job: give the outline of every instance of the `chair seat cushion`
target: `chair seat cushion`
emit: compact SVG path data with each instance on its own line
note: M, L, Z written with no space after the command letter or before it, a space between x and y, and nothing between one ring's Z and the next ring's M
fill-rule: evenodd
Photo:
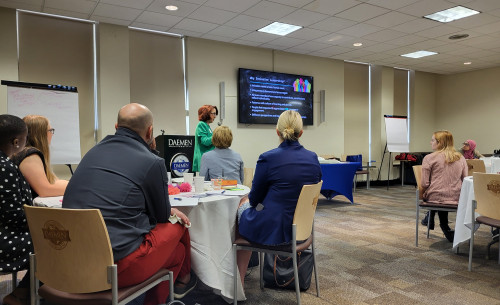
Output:
M51 304L53 303L63 305L67 304L70 305L109 305L112 301L112 294L111 290L102 291L93 293L67 293L53 288L43 284L38 291L40 296L46 299ZM151 277L145 281L136 285L118 289L118 300L119 302L129 296L164 276L169 274L169 270L165 269L161 269Z
M500 228L500 220L484 216L480 216L476 218L476 221L479 223L488 225L493 227Z
M291 244L279 245L266 245L255 243L253 243L241 237L238 237L233 243L239 246L245 246L254 248L258 249L275 251L292 252L292 248ZM307 249L312 243L312 235L311 235L304 241L299 243L299 240L297 243L297 252L302 251Z

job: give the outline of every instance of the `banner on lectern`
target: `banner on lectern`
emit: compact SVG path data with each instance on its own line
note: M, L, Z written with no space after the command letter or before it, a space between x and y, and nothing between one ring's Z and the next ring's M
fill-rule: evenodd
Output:
M165 159L165 163L168 171L171 172L172 178L183 177L185 172L192 172L192 166L194 151L194 136L174 135L160 135L155 138L158 152L160 152L159 156Z

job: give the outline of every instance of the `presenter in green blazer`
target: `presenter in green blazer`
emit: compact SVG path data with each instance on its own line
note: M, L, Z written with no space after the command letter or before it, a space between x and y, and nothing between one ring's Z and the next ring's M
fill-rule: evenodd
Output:
M204 105L198 109L198 114L199 122L196 129L195 134L195 141L193 161L192 172L199 172L200 170L201 156L206 152L214 149L214 145L212 143L212 131L209 124L214 122L215 119L218 114L218 110L216 106L208 105Z

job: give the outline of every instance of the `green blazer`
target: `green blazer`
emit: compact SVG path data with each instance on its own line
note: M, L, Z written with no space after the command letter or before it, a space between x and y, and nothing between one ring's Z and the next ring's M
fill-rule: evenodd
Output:
M192 172L199 172L200 168L200 164L202 155L206 152L214 149L214 145L212 143L212 131L209 125L205 121L200 121L197 126L195 133L195 142L193 159Z

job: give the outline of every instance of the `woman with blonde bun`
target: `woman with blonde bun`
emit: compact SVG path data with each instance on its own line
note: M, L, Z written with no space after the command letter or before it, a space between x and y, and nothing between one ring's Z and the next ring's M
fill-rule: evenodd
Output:
M303 133L303 124L301 116L297 111L287 110L280 115L275 129L280 143L278 147L260 155L257 162L251 190L248 197L242 198L238 212L239 234L248 240L252 242L268 245L277 245L290 242L292 238L292 226L296 205L303 185L318 183L322 178L321 168L316 153L306 149L298 142ZM240 273L242 284L244 284L244 279L251 251L238 251L237 261Z

